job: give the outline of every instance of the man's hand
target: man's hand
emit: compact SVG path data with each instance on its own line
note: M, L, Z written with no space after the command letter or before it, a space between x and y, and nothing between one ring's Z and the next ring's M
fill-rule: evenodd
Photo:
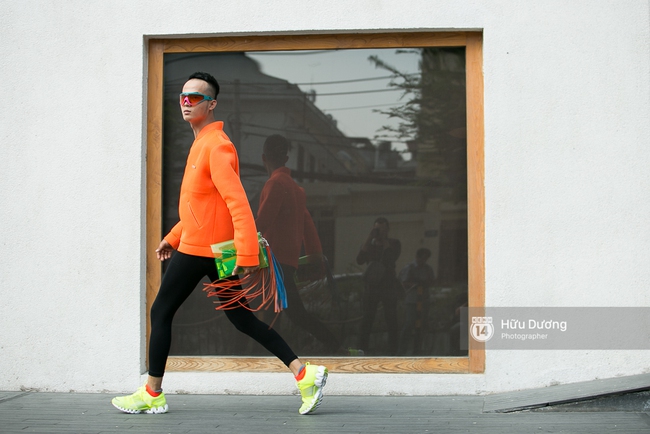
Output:
M232 275L234 276L240 274L245 276L254 272L258 270L260 266L253 266L249 267L243 266L236 266L233 271Z
M155 250L157 257L160 261L164 261L170 258L174 249L172 247L167 241L163 239L159 245L158 249Z

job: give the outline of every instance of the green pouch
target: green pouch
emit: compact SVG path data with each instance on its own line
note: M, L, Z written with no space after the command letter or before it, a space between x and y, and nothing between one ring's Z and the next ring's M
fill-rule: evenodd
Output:
M231 275L236 266L237 257L234 240L227 241L211 245L214 256L219 278L222 279ZM259 258L260 268L265 268L269 266L269 262L266 250L267 241L258 232L259 250Z

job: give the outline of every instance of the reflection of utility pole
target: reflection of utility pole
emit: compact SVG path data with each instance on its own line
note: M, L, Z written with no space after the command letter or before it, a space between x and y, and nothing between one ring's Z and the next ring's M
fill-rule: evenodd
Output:
M237 150L240 155L242 154L241 131L240 103L240 80L235 78L234 83L234 119L232 125L233 142Z
M303 173L304 171L304 150L303 146L299 145L298 146L297 165L297 169L298 173ZM302 176L298 176L298 181L300 182L304 181Z
M304 129L306 126L307 102L312 102L310 103L314 104L316 100L316 92L313 88L308 92L303 92L303 113L302 125Z

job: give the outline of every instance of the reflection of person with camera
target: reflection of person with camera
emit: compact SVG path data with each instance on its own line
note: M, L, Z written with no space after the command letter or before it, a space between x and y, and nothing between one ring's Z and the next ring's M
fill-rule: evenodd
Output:
M398 338L397 315L397 300L401 285L396 276L396 262L401 252L401 244L399 240L388 237L389 229L389 222L385 217L380 217L375 220L373 227L358 254L356 260L359 265L368 264L363 276L364 283L363 306L363 317L361 325L359 347L367 353L371 330L379 304L381 301L388 330L389 344L389 355L395 355L397 351Z

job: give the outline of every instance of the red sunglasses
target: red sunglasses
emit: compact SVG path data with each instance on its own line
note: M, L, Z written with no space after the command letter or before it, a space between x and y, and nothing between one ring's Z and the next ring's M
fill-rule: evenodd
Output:
M214 98L204 94L197 92L185 92L180 94L180 104L183 105L194 106L199 104L205 101L212 101Z

